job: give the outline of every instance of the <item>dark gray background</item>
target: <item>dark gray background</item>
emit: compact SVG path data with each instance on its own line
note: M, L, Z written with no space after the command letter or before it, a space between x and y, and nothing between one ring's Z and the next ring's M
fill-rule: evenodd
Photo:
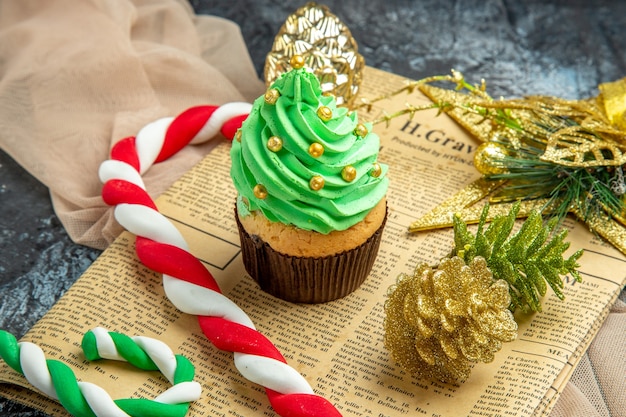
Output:
M546 94L569 98L583 98L597 94L597 85L626 76L626 2L618 0L590 1L433 0L415 1L376 0L372 1L345 0L324 2L351 30L368 65L416 79L429 75L447 73L453 68L462 71L472 81L487 79L489 92L495 96L520 96L526 94ZM0 327L20 337L52 306L99 254L100 251L72 244L52 210L47 190L0 150ZM271 47L274 36L287 16L306 2L302 1L245 0L219 1L191 0L196 13L219 15L239 23L260 78L265 57ZM0 415L9 417L44 416L44 414L0 398Z

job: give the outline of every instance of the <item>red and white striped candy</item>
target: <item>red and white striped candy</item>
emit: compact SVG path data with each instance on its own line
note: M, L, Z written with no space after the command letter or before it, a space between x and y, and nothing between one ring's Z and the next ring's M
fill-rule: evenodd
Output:
M273 408L279 415L287 417L340 416L339 412L329 401L315 394L303 376L290 366L275 346L255 328L250 318L232 301L223 295L213 276L189 250L186 241L171 222L159 212L147 192L141 176L155 163L165 160L190 143L201 143L214 137L219 132L231 140L251 110L249 103L231 103L221 106L202 106L190 108L174 118L163 118L146 125L136 136L123 139L115 145L111 152L111 159L102 163L98 174L103 184L102 197L106 203L115 206L115 218L125 228L136 235L136 249L139 259L148 267L163 274L163 283L166 296L180 311L197 316L203 333L219 349L234 352L234 365L245 378L264 387Z

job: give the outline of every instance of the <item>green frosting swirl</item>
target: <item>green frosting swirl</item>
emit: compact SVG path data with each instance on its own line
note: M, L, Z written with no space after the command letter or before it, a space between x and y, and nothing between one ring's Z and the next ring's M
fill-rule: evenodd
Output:
M243 216L259 209L270 221L293 225L306 230L312 230L325 234L335 230L344 230L361 221L368 213L385 195L388 187L387 166L379 163L382 170L378 178L371 175L374 164L377 160L380 144L379 137L372 132L361 138L354 133L358 123L357 114L336 106L334 96L323 96L318 79L304 69L296 69L282 75L271 87L281 93L273 105L266 102L263 95L255 101L250 114L241 127L241 141L234 140L231 151L231 176L238 193L238 212ZM277 151L270 150L266 144L272 135L282 139L282 148ZM344 180L341 173L348 164L356 169L356 177L351 181ZM323 121L316 112L320 106L327 106L332 112L331 120ZM316 191L310 187L310 179L315 176L321 176L324 180L324 187ZM324 151L320 157L309 155L309 146L314 143L322 144ZM263 185L267 191L267 198L258 198L253 191L257 184ZM365 124L369 132L372 125Z

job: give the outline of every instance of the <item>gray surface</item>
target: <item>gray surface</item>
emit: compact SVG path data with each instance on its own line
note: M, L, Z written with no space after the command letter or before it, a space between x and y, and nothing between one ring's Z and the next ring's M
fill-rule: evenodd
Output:
M368 65L413 78L448 72L452 68L460 70L473 81L486 78L491 95L517 96L528 94L549 94L569 98L581 98L597 94L596 85L626 76L626 2L616 1L449 1L344 1L325 2L350 28ZM98 251L73 244L68 238L52 210L47 190L9 158L4 152L0 152L0 292L2 296L0 307L0 326L20 337L53 305L98 255ZM274 35L286 17L305 2L260 0L218 2L196 0L191 2L196 12L226 17L239 23L260 77L265 56L272 44ZM43 416L45 415L0 398L0 415L10 417Z

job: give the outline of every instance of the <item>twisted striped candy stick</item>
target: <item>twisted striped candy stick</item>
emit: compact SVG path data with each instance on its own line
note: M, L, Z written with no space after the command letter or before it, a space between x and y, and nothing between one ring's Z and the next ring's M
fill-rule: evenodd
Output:
M105 202L115 206L115 219L127 230L136 235L136 252L141 262L148 267L163 274L163 283L166 296L182 312L198 316L200 326L204 334L218 349L234 352L234 365L245 378L264 387L273 409L280 415L288 417L341 416L335 407L325 399L315 394L301 374L287 364L285 359L275 346L255 328L250 318L233 302L223 295L213 276L189 251L187 243L172 223L158 211L155 204L146 191L141 175L154 163L166 159L189 143L199 143L211 139L218 131L231 140L252 107L246 103L230 103L220 107L206 106L190 108L175 118L160 119L147 125L134 137L125 138L116 144L111 152L111 159L101 165L99 175L104 184L102 195Z
M73 416L80 417L137 417L150 415L155 416L184 417L189 409L189 402L200 399L201 388L199 383L193 381L195 370L190 361L182 355L175 355L164 343L152 338L138 336L131 338L123 334L110 332L102 328L95 328L84 335L82 346L88 360L109 359L128 362L142 370L159 370L174 386L152 400L135 398L113 400L104 389L90 382L78 381L72 370L62 362L46 358L41 348L30 342L18 342L13 335L0 329L0 355L11 368L23 375L36 388L47 396L60 402Z

